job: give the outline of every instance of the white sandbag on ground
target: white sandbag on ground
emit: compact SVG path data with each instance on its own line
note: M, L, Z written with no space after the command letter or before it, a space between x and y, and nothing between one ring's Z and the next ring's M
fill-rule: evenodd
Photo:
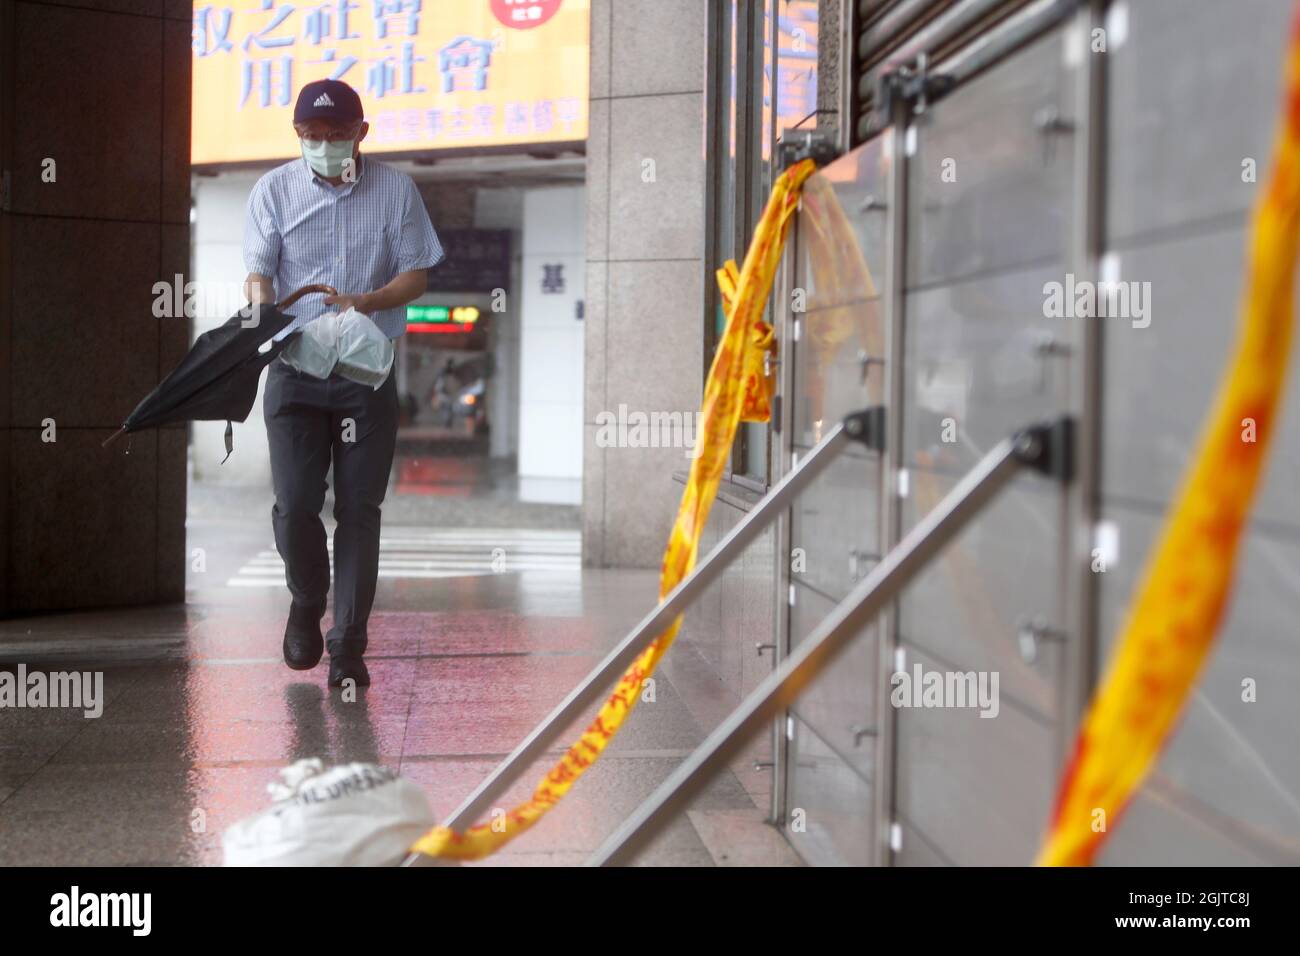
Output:
M282 782L267 786L274 802L267 810L231 825L222 836L225 866L394 866L402 861L410 845L436 823L422 789L388 768L368 763L348 763L325 770L320 759L301 760L281 771Z

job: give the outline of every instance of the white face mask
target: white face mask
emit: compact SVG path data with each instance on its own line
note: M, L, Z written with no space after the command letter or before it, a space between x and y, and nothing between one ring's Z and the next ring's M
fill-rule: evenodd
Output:
M351 140L336 142L322 141L309 145L308 140L299 138L303 157L307 164L319 175L326 178L341 177L346 166L353 158L355 140Z

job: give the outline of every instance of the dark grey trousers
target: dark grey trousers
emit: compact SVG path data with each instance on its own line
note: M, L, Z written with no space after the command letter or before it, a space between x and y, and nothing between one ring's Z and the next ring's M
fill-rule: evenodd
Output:
M335 375L325 381L299 372L278 359L270 363L263 402L275 496L272 518L277 548L285 564L288 586L296 605L324 608L330 583L326 534L321 518L330 464L334 468L336 530L334 536L334 625L326 639L331 654L365 652L366 626L375 593L379 561L381 506L386 493L396 443L398 404L394 373L376 390Z

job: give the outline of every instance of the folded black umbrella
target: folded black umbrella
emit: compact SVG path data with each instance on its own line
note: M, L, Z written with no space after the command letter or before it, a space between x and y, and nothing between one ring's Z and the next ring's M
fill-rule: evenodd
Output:
M136 406L119 430L102 443L106 445L122 434L177 421L202 420L227 420L225 442L228 456L234 446L231 422L246 420L254 402L262 369L280 353L294 336L261 348L295 319L293 315L283 311L304 295L317 292L335 295L335 289L325 285L310 285L298 290L277 304L261 304L256 325L248 325L249 315L243 309L222 325L199 336L180 364Z

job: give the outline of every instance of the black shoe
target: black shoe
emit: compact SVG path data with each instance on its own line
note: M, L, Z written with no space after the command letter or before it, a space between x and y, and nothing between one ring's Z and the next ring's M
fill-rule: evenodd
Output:
M329 674L329 687L341 687L346 680L352 680L357 687L365 687L370 685L370 677L364 661L361 655L356 653L346 653L338 655L332 654L330 659Z
M283 654L285 663L293 670L308 670L314 668L319 662L324 652L324 640L320 628L320 620L324 612L324 607L311 607L294 604L291 607L283 641Z

